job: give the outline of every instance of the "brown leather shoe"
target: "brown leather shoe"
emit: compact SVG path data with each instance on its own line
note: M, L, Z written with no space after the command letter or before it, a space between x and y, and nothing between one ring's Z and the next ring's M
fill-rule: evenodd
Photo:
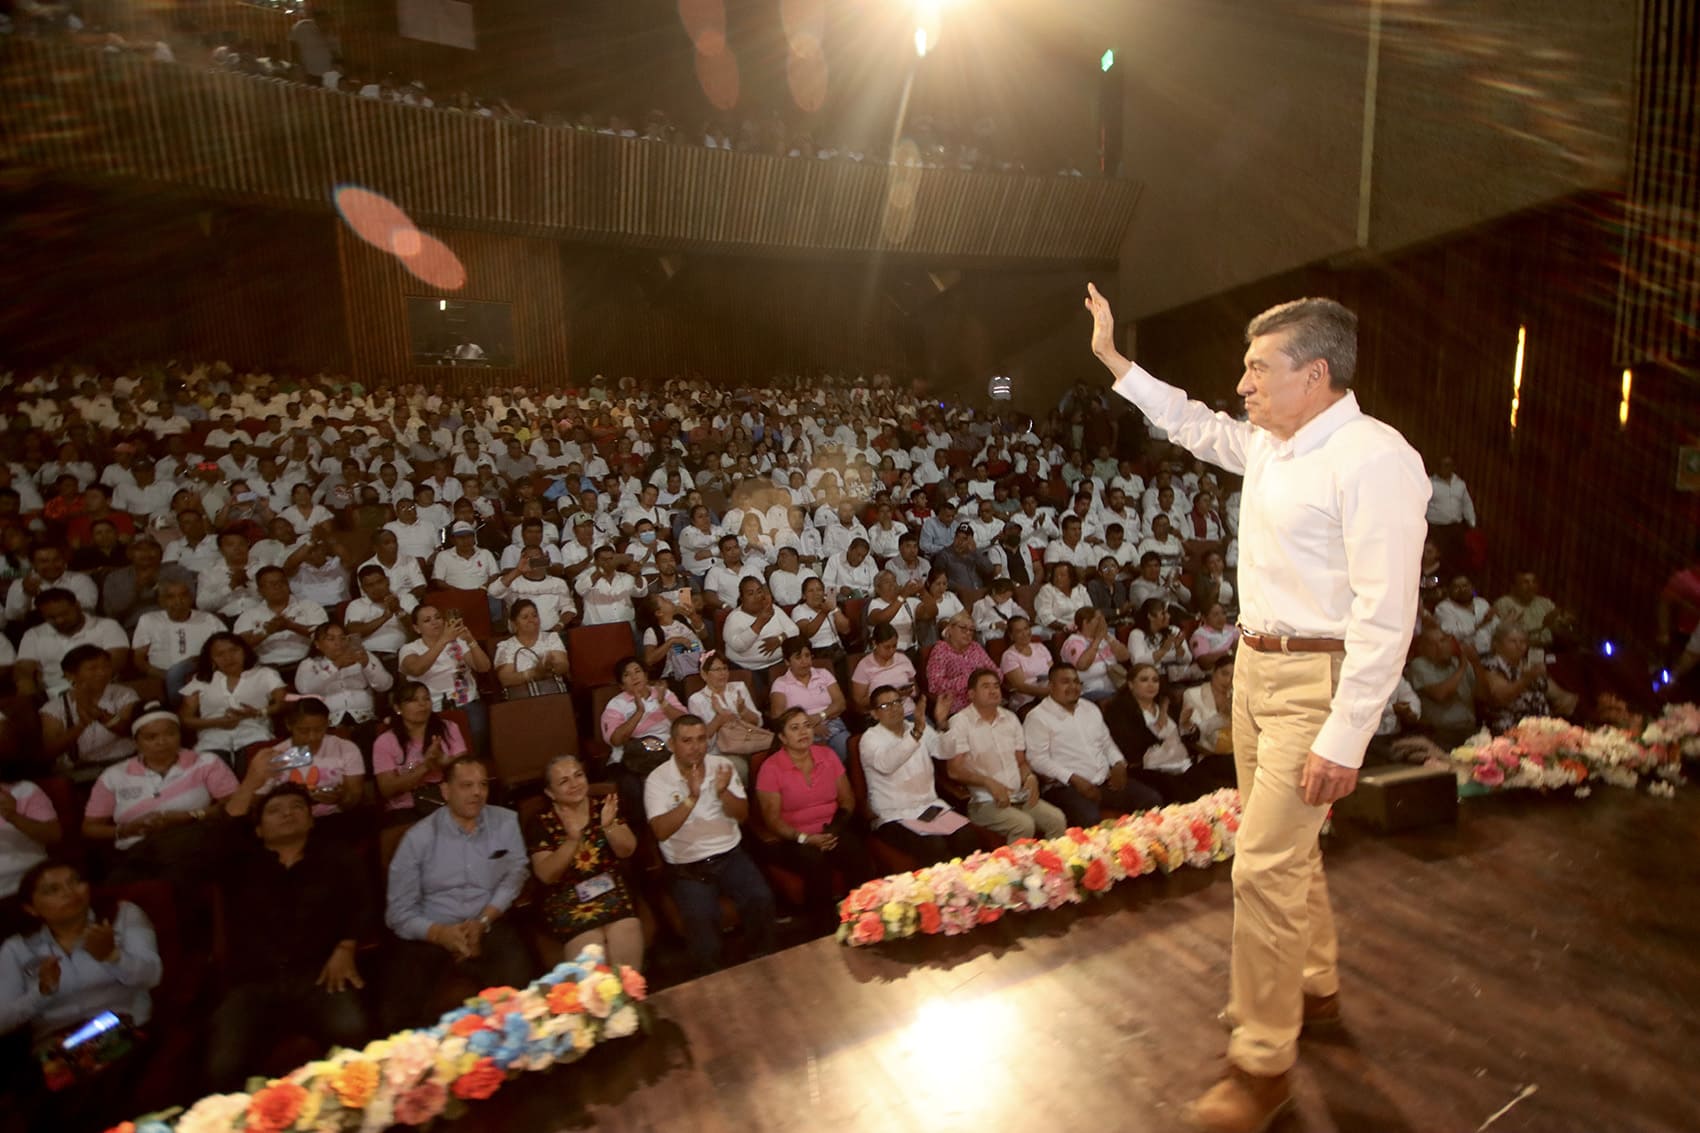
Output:
M1230 1064L1227 1074L1202 1096L1187 1106L1183 1112L1184 1119L1196 1133L1265 1133L1292 1102L1288 1074L1269 1077L1252 1075Z
M1326 1033L1340 1029L1344 1023L1337 994L1329 996L1313 996L1307 993L1304 997L1301 1033ZM1217 1016L1218 1023L1225 1029L1232 1031L1236 1024L1228 1010L1224 1009Z

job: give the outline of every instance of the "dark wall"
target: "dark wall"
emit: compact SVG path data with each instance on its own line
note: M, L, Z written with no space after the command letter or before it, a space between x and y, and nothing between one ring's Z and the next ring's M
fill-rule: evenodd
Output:
M1555 599L1582 612L1589 629L1604 634L1649 638L1655 595L1671 568L1691 560L1700 497L1675 491L1676 448L1700 432L1700 406L1691 379L1654 367L1635 371L1628 428L1618 428L1622 370L1612 360L1617 202L1590 197L1514 218L1385 261L1349 267L1312 266L1152 317L1137 324L1137 356L1152 371L1208 400L1234 396L1246 320L1269 305L1306 295L1330 295L1360 314L1359 397L1367 411L1398 427L1431 465L1452 454L1474 497L1491 556L1488 576L1477 587L1496 598L1522 564L1539 571ZM1518 326L1528 329L1518 429L1514 438L1508 422Z
M290 212L237 208L157 194L112 195L59 183L42 183L0 198L4 255L0 257L0 338L10 359L45 362L74 358L114 365L184 356L225 359L235 365L298 369L344 366L348 355L331 218Z

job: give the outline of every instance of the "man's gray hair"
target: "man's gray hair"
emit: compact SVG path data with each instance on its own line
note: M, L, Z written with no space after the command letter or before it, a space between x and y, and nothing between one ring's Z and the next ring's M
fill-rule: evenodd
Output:
M1331 389L1342 390L1350 389L1355 373L1357 354L1357 316L1338 301L1322 298L1304 298L1275 306L1254 317L1246 328L1246 341L1283 331L1292 331L1284 352L1298 366L1319 359L1328 362Z

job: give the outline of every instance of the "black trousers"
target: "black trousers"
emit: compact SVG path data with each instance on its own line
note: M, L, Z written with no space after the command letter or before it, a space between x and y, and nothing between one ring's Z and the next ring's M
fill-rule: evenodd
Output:
M1221 788L1237 786L1234 757L1225 755L1210 755L1197 759L1185 773L1173 774L1144 770L1130 770L1130 778L1135 777L1161 795L1164 804L1189 802Z
M1142 811L1162 805L1163 800L1160 794L1145 783L1130 769L1128 780L1120 790L1111 789L1107 783L1098 786L1099 797L1097 801L1089 799L1067 783L1053 783L1042 791L1042 797L1062 810L1070 826L1086 828L1103 821L1102 807L1107 807L1127 813Z
M874 868L866 846L850 815L841 810L823 832L837 836L837 845L830 851L792 841L773 843L770 847L773 863L802 876L804 891L804 911L812 923L823 927L836 926L838 893L833 883L834 873L840 874L848 887L855 887L873 876Z
M979 839L972 826L965 826L950 835L925 835L909 829L898 822L885 822L874 829L873 836L924 865L938 864L970 855L980 849Z
M227 990L212 1016L208 1030L207 1089L222 1092L240 1089L247 1075L257 1071L266 1055L284 1038L304 1035L327 1049L333 1045L357 1049L366 1041L370 1029L361 991L352 988L333 995L315 984L316 973L239 984Z
M485 935L479 955L459 962L444 948L426 941L393 940L387 956L382 1016L385 1029L391 1032L434 1022L439 1013L437 1000L445 980L459 975L483 987L506 986L521 988L542 972L524 938L508 917L496 921Z

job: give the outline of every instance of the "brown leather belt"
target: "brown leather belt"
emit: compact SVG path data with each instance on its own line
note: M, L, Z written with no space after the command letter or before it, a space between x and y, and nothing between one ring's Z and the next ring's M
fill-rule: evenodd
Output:
M1265 653L1333 653L1345 651L1345 642L1339 639L1310 637L1263 635L1251 632L1240 627L1240 643L1255 651Z

